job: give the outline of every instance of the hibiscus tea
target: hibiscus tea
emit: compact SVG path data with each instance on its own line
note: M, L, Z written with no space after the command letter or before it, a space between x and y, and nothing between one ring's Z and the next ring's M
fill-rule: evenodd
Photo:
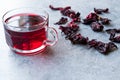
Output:
M9 46L14 49L25 50L33 50L39 48L39 47L44 48L45 48L44 42L46 41L47 37L47 32L48 20L47 22L44 18L44 16L40 16L35 14L25 13L21 13L23 14L17 14L10 17L5 20L5 23L8 25L4 25L5 27L4 26L5 30L5 33L6 41Z

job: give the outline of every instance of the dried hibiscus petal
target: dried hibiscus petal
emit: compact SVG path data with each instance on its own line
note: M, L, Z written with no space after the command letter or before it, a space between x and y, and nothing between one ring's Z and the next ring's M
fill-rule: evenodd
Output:
M92 22L90 26L91 26L92 30L95 31L99 32L103 31L103 27L104 29L103 25L98 22Z
M120 33L120 29L116 29L116 33Z
M77 18L72 19L72 22L81 22L81 19L79 17Z
M110 24L110 22L111 20L107 18L100 18L101 23L104 24Z
M79 26L73 22L69 23L66 27L62 26L60 26L61 31L67 36L65 38L70 40L72 42L70 43L77 44L87 44L88 40L88 37L84 38L86 37L84 37L79 33L76 32L79 30Z
M75 33L79 30L79 26L77 25L71 24L73 25L64 26L60 26L59 29L66 35L70 35Z
M94 39L90 41L89 40L88 45L91 47L93 47L101 53L106 55L107 54L110 52L115 50L116 48L117 50L117 46L113 43L112 42L106 43L99 41L97 41Z
M67 10L62 10L61 12L62 14L71 18L74 18L76 13L74 13L76 12L70 9L65 9Z
M68 17L73 19L75 23L76 22L80 22L80 13L78 11L77 13L74 11L70 9L64 9L66 10L61 10L61 12L64 16L68 16Z
M120 33L120 29L107 29L106 32L110 34L110 36L109 40L113 41L114 42L120 43L120 35L116 36L116 33Z
M68 37L69 40L74 44L87 44L88 42L88 37L86 37L86 38L79 33L77 34L75 34Z
M72 19L72 22L81 22L80 13L78 11Z
M83 19L83 24L89 25L90 24L93 22L97 22L96 21L95 19Z
M109 9L108 8L104 9L98 9L94 8L94 12L98 14L102 14L104 11L104 13L108 13Z
M120 29L107 29L106 32L110 34L113 33L120 33Z
M91 47L89 48L97 46L97 41L94 39L92 39L92 40L88 42L88 45Z
M114 50L118 48L117 47L114 43L110 42L108 43L98 42L97 48L96 46L95 49L96 49L103 54L105 54L105 55Z
M84 19L83 20L83 24L92 24L90 23L95 22L99 20L99 16L95 13L91 13Z
M108 51L110 52L116 50L118 48L117 45L116 46L113 42L109 42L108 45Z
M62 8L64 7L54 7L51 5L49 5L49 9L50 8L53 10L61 10L59 11L70 9L72 8L69 6Z
M54 23L59 25L63 24L66 24L68 21L68 19L63 17L61 17L61 18L58 22Z
M113 37L111 38L112 35L110 35L110 40L114 42L120 43L120 36Z
M69 22L67 26L70 27L72 27L72 29L76 28L80 28L79 27L76 23L73 22L70 22L70 24Z
M96 13L91 13L85 18L88 19L95 19L96 21L100 18L99 17Z
M75 18L80 17L80 13L78 11L75 15Z
M66 35L70 35L74 32L72 31L71 31L70 27L68 27L60 26L59 29Z
M120 35L118 36L114 36L117 34L115 32L111 32L110 35L109 41L110 40L114 42L120 43Z
M108 44L101 42L97 42L97 46L95 46L95 49L99 51L99 52L104 54L107 53L108 48Z
M53 10L59 10L60 11L62 15L67 16L73 19L74 22L80 22L80 13L78 11L77 13L73 10L72 10L70 6L69 6L62 8L64 7L54 7L51 5L48 6Z
M109 40L114 41L115 33L114 32L110 34L110 36Z

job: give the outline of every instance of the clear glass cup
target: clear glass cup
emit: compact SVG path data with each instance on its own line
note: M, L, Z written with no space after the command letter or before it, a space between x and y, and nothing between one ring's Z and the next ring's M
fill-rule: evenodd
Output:
M7 12L3 15L2 20L3 22L6 41L11 50L15 52L16 53L20 54L27 55L37 54L43 52L46 48L48 46L53 46L58 40L58 36L57 32L54 28L50 27L49 26L49 14L45 11L41 9L27 8L21 8L17 9L11 10Z

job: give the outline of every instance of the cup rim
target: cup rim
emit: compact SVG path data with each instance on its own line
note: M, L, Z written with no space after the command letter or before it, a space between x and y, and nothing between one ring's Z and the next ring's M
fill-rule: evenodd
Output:
M5 16L11 12L19 10L29 9L30 10L34 10L32 11L37 10L38 11L39 9L42 13L43 12L46 14L45 19L44 21L38 24L34 25L35 26L41 25L46 23L46 22L49 18L49 14L44 10L40 8L30 7L23 7L21 8L17 8L9 10L3 14L2 19L2 23L5 25L13 27L18 28L19 26L10 25L5 22L5 21L7 18L12 18L10 17L14 16L14 14L9 17L8 17L5 19ZM26 13L27 13L27 12L26 11ZM28 11L28 13L29 13L29 12ZM19 14L19 13L18 12L18 14ZM15 15L16 15L16 14L15 13ZM38 13L38 15L39 15L39 14Z

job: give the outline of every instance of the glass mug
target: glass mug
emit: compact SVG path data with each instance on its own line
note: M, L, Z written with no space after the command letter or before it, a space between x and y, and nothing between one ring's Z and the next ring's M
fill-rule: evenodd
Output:
M48 26L49 22L49 16L47 12L43 10L39 9L27 8L21 8L17 9L11 10L7 12L3 15L2 20L3 22L5 35L6 41L11 50L15 52L16 53L22 54L25 55L30 55L40 53L44 51L47 46L53 46L58 40L58 36L57 31L53 28ZM49 37L53 37L51 38L49 40Z

